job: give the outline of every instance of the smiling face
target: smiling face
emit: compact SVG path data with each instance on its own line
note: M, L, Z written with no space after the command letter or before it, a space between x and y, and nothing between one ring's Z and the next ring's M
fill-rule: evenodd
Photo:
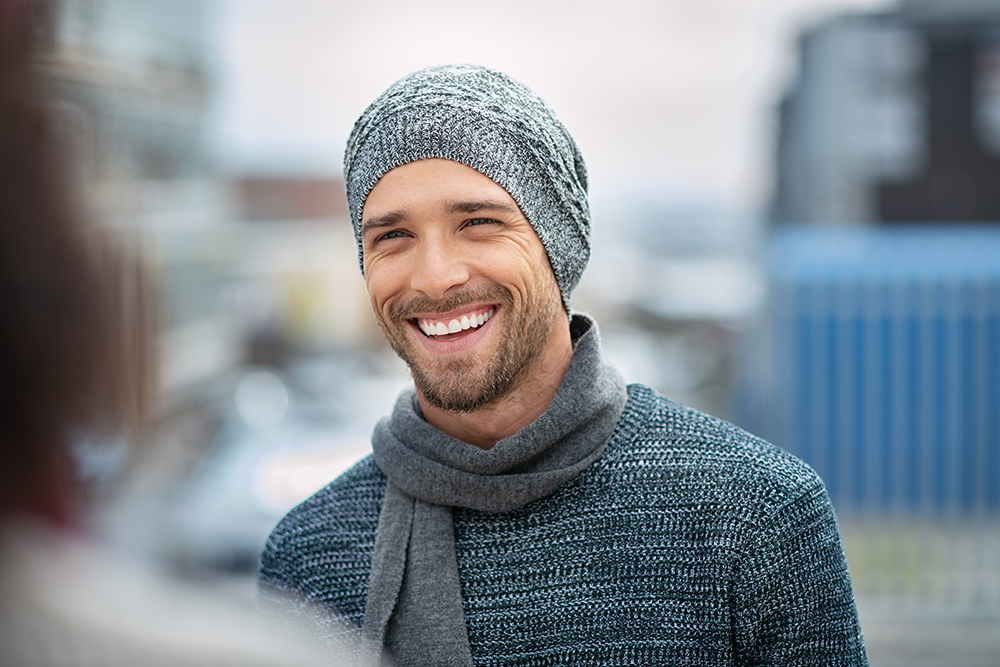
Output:
M529 379L551 354L555 344L554 328L560 314L565 327L566 319L555 278L539 238L510 195L488 177L463 164L443 159L426 159L399 166L383 176L369 194L361 216L365 277L373 310L393 349L409 366L419 395L431 405L450 412L471 412L496 403Z

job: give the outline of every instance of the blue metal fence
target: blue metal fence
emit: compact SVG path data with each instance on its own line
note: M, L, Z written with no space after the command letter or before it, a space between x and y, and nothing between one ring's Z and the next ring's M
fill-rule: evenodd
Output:
M769 244L768 267L771 289L763 361L750 375L748 386L758 406L746 419L746 425L802 457L821 474L839 510L898 510L949 513L1000 509L1000 227L787 228L777 233Z

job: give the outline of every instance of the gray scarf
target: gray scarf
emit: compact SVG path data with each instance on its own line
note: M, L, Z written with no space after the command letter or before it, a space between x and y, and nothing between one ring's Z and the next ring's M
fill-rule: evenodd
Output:
M362 632L370 659L375 660L384 647L400 666L440 665L469 666L473 664L462 604L451 508L461 507L488 512L508 512L545 497L586 469L601 455L615 428L628 396L621 375L602 357L596 322L578 313L570 320L575 353L550 407L533 423L486 451L450 437L424 421L413 389L401 394L390 417L379 421L373 435L374 458L389 480L379 520Z

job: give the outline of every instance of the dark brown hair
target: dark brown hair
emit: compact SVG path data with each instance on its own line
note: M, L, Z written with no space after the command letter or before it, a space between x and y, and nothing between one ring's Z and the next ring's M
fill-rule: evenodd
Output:
M0 3L0 513L15 508L59 514L70 501L67 445L80 434L93 431L137 431L147 402L148 366L145 302L136 281L142 273L126 265L107 237L86 226L65 155L43 97L34 58L37 39L31 12L33 2Z

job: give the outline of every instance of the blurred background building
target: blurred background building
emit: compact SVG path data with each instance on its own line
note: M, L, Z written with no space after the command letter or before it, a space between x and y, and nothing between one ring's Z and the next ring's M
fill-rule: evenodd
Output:
M995 422L1000 401L1000 261L1000 188L998 68L1000 4L993 2L908 2L891 11L839 16L813 27L800 38L800 70L781 104L772 234L767 265L772 293L768 338L774 352L753 376L770 377L771 393L758 401L758 427L779 441L796 444L821 469L834 495L843 494L840 505L896 504L995 508L1000 500L1000 436ZM898 455L916 457L896 466ZM862 474L857 467L870 456Z
M64 121L68 150L73 153L95 224L118 232L118 238L146 261L160 301L157 317L161 334L158 342L162 389L173 398L187 387L220 372L238 358L238 348L230 344L233 334L232 323L223 318L216 304L227 268L235 260L233 208L224 184L211 174L204 150L203 119L209 84L204 63L205 8L202 2L79 1L43 3L51 47L43 64L51 82L59 116Z
M781 102L770 232L764 262L770 291L746 369L739 422L803 457L823 476L840 515L854 582L873 642L873 664L991 664L1000 659L1000 630L1000 228L1000 76L1000 2L912 0L883 11L842 14L806 29L799 41L799 70ZM892 635L899 643L878 641Z
M572 304L597 316L608 352L630 381L646 381L668 396L738 423L801 456L823 475L839 513L873 665L1000 665L1000 218L1000 0L740 0L628 2L626 7L530 2L544 19L523 25L518 2L506 12L445 2L418 9L394 0L372 6L304 0L48 0L49 50L43 62L96 228L115 235L130 260L124 269L153 287L160 388L154 424L130 464L108 449L80 448L92 472L124 481L98 522L111 540L251 602L257 553L280 515L367 452L371 427L409 380L370 315L346 210L339 159L351 122L395 78L432 62L475 61L505 69L543 93L578 138L591 166L594 254ZM497 28L516 32L517 50L472 36L487 14ZM378 50L361 41L374 21L385 38Z
M87 474L123 484L100 521L110 540L190 576L238 576L239 596L252 601L252 575L266 534L282 513L364 454L371 425L380 413L358 402L356 390L364 386L380 411L406 380L404 372L385 352L358 273L341 178L328 174L292 175L262 171L226 172L216 166L208 149L206 118L214 84L210 56L213 4L199 0L56 0L39 3L48 46L41 63L95 233L112 237L126 258L124 285L148 283L153 302L135 305L152 311L158 375L154 418L147 435L129 459L110 447L84 443L77 450Z
M780 222L841 224L939 222L996 222L1000 215L1000 101L1000 5L989 0L955 0L951 2L917 0L888 11L842 15L819 24L801 35L799 73L781 103L774 219Z

